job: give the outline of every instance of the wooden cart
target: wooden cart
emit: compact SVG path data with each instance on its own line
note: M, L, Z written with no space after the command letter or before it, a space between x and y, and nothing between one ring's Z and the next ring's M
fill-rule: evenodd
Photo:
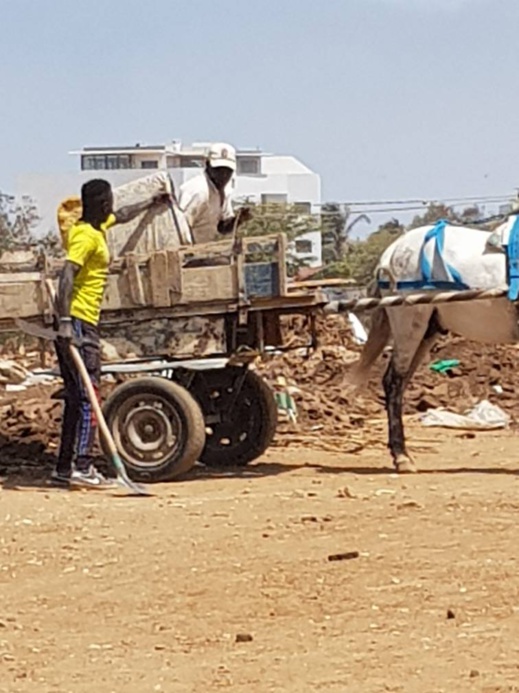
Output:
M149 481L171 479L189 470L197 460L211 466L246 465L264 452L273 439L277 421L277 407L271 388L248 366L259 354L288 348L282 342L280 317L289 313L308 316L309 347L316 346L315 313L328 301L320 288L298 288L286 280L286 236L278 235L220 242L174 250L159 250L145 255L125 254L111 266L103 309L101 331L113 343L121 342L121 332L143 347L139 355L103 365L103 373L123 379L105 402L104 412L122 458L132 478ZM29 253L13 253L0 256L0 330L12 330L17 318L47 324L53 319L49 282L55 285L62 262ZM184 340L193 320L197 325L196 339Z

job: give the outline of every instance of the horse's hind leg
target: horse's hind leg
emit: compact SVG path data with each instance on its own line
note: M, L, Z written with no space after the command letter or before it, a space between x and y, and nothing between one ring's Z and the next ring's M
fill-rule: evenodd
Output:
M388 429L389 437L388 444L397 472L416 472L416 466L407 452L402 414L403 396L406 387L416 369L424 357L428 353L438 334L438 325L432 308L427 306L421 307L406 307L397 311L388 311L394 342L393 353L384 377L383 382L388 420Z

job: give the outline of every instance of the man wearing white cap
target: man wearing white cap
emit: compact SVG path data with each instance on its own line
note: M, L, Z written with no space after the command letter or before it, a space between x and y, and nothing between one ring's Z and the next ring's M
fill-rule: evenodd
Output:
M251 213L249 208L241 208L236 216L232 208L229 187L230 181L236 169L236 152L232 146L222 143L211 144L206 161L206 167L204 173L188 180L181 187L179 193L179 207L184 213L192 233L194 243L205 243L219 240L221 236L232 232L235 227L250 219Z

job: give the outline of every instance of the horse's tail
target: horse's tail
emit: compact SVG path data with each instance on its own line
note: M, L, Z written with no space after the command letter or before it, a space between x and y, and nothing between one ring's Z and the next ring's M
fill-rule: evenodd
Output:
M368 338L364 346L359 359L353 368L349 373L347 379L349 383L355 386L359 386L365 382L370 370L388 343L391 335L390 327L385 308L376 308L371 315L371 326L369 331ZM379 298L382 296L376 280L368 286L368 295Z

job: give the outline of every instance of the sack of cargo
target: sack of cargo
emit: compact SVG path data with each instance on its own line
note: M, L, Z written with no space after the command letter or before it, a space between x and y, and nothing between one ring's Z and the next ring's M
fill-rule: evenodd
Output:
M74 196L68 198L61 202L57 212L58 226L64 250L67 251L67 239L70 228L80 220L82 212L81 200L78 196Z
M168 249L173 250L183 246L192 244L190 229L184 215L174 199L173 205L147 210L129 223L118 225L107 233L107 240L112 258L131 252L144 255L159 250ZM115 210L151 199L161 193L173 193L173 184L167 172L158 172L114 188L114 206ZM63 248L67 249L67 236L70 229L81 217L82 211L80 197L74 196L62 201L57 211L58 222Z

